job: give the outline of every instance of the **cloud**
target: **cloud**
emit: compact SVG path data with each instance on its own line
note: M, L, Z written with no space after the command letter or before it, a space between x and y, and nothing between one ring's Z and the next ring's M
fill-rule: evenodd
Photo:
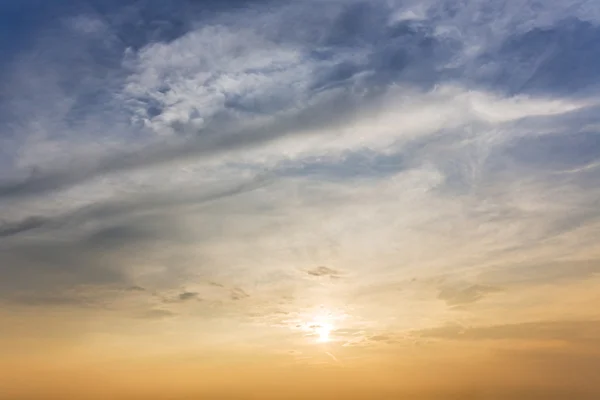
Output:
M146 290L145 288L138 286L134 285L127 288L128 291L137 292L145 292Z
M52 215L27 217L18 221L4 224L0 233L0 237L8 237L43 229L48 231L69 229L100 221L107 221L152 212L167 211L176 207L192 204L197 205L254 190L267 183L269 178L263 176L259 176L235 186L215 187L206 187L199 191L190 191L180 192L178 198L169 193L155 193L144 195L137 195L111 199L103 202L99 201L60 213L53 212ZM112 227L96 233L90 240L108 244L116 240L123 242L127 239L132 239L144 233L132 227L122 225Z
M237 287L230 290L230 298L233 300L242 300L247 298L251 296L242 289Z
M600 274L600 259L589 259L587 260L559 261L550 261L537 264L525 263L503 268L494 268L484 272L479 277L485 280L505 285L524 285L554 283L561 283L584 280Z
M438 295L438 298L446 302L450 306L458 306L473 303L481 299L488 294L498 292L500 289L496 287L474 284L468 284L466 285L447 285L441 288Z
M168 304L179 304L188 302L193 301L201 301L203 300L200 296L199 292L184 291L175 295L171 294L164 294L158 293L154 295L159 298L160 298L163 303Z
M199 293L195 292L183 292L178 295L178 298L182 301L186 301L194 299L198 299L198 297Z
M178 315L168 310L160 309L152 309L154 310L150 310L138 315L138 318L142 319L155 320L160 320L170 318L177 316Z
M419 337L452 340L477 341L484 340L498 340L561 341L573 343L597 343L600 330L600 322L595 320L576 320L574 321L549 321L533 322L477 327L449 326L427 329L413 332L414 335Z
M106 285L127 283L126 275L111 261L98 250L88 246L83 242L66 243L59 240L47 240L22 243L2 250L2 267L0 271L3 290L4 294L21 289L37 289L56 290L74 285Z
M165 17L174 19L173 23L154 25L145 19L133 25L129 19L139 17L140 10L122 14L125 22L110 24L116 37L130 39L118 31L153 27L141 44L130 46L126 64L128 73L111 75L114 88L123 87L125 91L107 94L124 121L133 119L142 125L142 141L128 142L99 152L104 155L77 161L77 168L59 166L38 168L39 174L9 180L0 186L0 196L7 198L29 197L64 189L104 176L157 165L170 165L176 161L215 157L222 153L250 148L291 135L302 134L316 128L326 130L366 108L379 95L355 95L357 87L367 92L377 85L388 87L402 82L409 87L441 76L439 69L451 61L451 50L460 51L453 41L422 21L392 20L392 5L373 5L362 2L340 3L332 2L323 5L323 13L315 13L301 6L273 8L252 25L241 10L235 10L234 18L204 22L203 27L195 29L176 7L167 7ZM289 37L282 29L294 13L299 11L309 24L331 27L320 34L316 44L308 38ZM178 135L189 136L187 140L161 140L157 144L150 132L176 131ZM83 46L90 59L83 62L82 71L96 70L99 64L95 50ZM111 49L110 56L122 61L124 46L120 44ZM164 26L178 27L173 34L161 32ZM107 112L88 102L89 112ZM104 88L106 82L95 82L89 90ZM374 76L380 83L358 78L366 74ZM124 123L118 130L140 130ZM144 17L154 21L155 14L144 10ZM430 85L418 86L423 92L432 89ZM310 51L309 44L320 49ZM51 73L66 73L60 69Z
M351 334L344 341L343 347L357 347L361 348L387 346L396 346L407 341L407 336L396 332L368 334L364 331L358 331ZM339 336L337 330L334 336ZM347 336L342 334L341 337Z
M0 237L5 237L14 235L41 227L46 223L45 218L41 217L30 217L16 223L6 223L0 226Z
M106 2L77 6L57 5L53 15L40 11L26 38L15 35L12 47L0 40L0 141L0 298L11 307L31 305L42 314L57 306L78 307L95 316L87 307L105 307L115 314L148 319L176 318L189 332L195 320L174 312L192 307L198 319L221 318L245 344L256 340L246 324L261 324L267 338L275 328L301 329L327 307L339 312L334 336L345 337L347 347L400 345L408 327L420 338L452 340L584 340L597 332L592 322L511 324L502 318L529 319L539 299L526 298L521 308L511 306L533 288L550 294L547 283L569 283L574 291L596 278L600 150L596 62L599 7L576 2L478 2L465 6L444 0L421 2L312 1L290 2L197 2ZM488 321L493 327L455 326L418 330L459 316L467 321ZM315 279L341 277L334 286L317 285ZM578 306L578 317L595 312L592 304ZM563 317L549 306L543 318ZM205 340L225 325L215 324L214 332L201 332Z
M600 55L600 48L597 44L600 36L600 30L596 24L574 18L565 18L561 23L553 26L537 27L525 32L509 36L497 51L483 56L494 59L496 66L495 76L497 77L496 86L504 90L508 88L515 92L557 92L571 95L580 91L589 93L593 87L597 86L600 78L591 60ZM510 59L512 67L507 63Z
M336 270L325 266L319 266L314 268L307 271L307 274L313 276L319 277L328 276L334 278L339 277L339 271Z

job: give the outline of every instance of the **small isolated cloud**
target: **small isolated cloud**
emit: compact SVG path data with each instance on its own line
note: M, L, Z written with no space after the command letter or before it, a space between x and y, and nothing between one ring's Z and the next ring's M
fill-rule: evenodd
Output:
M465 286L446 286L441 288L437 298L444 301L450 306L460 306L476 302L488 294L500 291L500 289L496 287L476 284Z
M374 335L368 336L365 338L368 343L373 344L385 344L390 345L399 343L402 339L402 337L394 333L380 333Z
M145 292L146 290L146 289L140 286L135 285L127 288L126 290L132 292Z
M367 335L363 331L358 334L352 335L346 341L343 346L346 347L366 347L370 346L391 345L397 344L401 342L402 339L403 338L394 333L379 333Z
M201 299L198 292L185 291L178 294L170 295L159 295L163 303L169 304L176 303L182 303L187 302L193 300L201 301Z
M387 335L375 335L370 337L370 340L378 342L386 342L391 340L391 337Z
M154 309L145 312L139 315L138 318L142 319L157 320L169 318L171 318L178 315L168 310L160 309Z
M320 277L327 276L334 278L338 278L340 275L339 271L336 270L325 266L318 266L318 267L308 270L307 273L308 274L312 276Z
M179 294L178 299L181 301L186 301L194 299L199 300L199 293L195 292L184 292Z
M243 289L239 288L235 287L237 288L233 288L230 293L230 296L232 300L241 300L249 297L249 293L248 295Z

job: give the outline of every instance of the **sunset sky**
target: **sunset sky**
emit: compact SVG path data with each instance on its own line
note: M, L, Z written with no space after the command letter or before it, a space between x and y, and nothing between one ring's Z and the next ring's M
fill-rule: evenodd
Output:
M1 0L0 5L0 400L247 400L252 399L437 400L600 400L600 1L558 0L292 0Z

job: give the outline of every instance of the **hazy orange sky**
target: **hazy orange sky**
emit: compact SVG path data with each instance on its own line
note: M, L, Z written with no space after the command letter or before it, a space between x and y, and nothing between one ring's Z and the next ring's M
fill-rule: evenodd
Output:
M297 1L7 0L0 5L0 224L0 400L95 399L136 400L247 399L600 400L600 1L301 0Z

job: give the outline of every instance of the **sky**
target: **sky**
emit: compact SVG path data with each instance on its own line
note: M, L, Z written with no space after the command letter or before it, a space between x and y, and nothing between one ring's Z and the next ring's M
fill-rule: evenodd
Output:
M2 0L0 8L0 400L76 399L155 400L230 399L521 400L600 399L600 176L600 2L593 0L295 0L53 0Z

